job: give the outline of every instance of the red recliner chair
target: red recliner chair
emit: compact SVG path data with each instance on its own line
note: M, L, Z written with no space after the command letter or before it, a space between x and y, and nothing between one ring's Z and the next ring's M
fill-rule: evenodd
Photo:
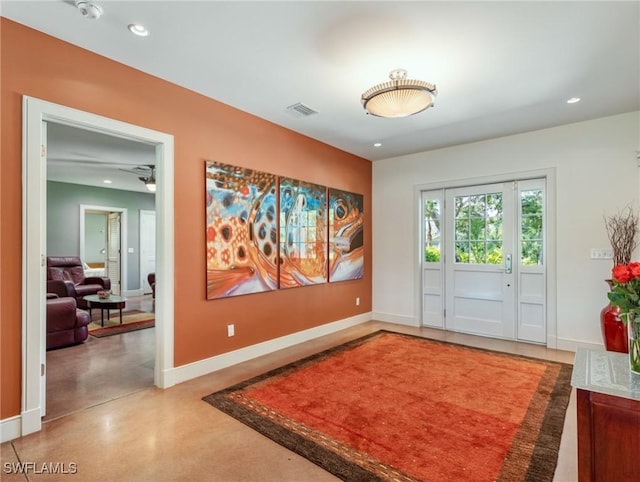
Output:
M68 297L47 299L46 303L47 309L47 324L46 347L47 350L64 347L81 343L85 341L88 337L88 326L91 320L88 312L78 309L76 303L75 299Z
M85 277L83 265L79 257L75 256L49 256L47 259L47 292L56 294L59 298L68 297L75 298L78 308L88 308L87 303L83 300L83 296L95 294L100 290L111 290L111 280L107 277Z

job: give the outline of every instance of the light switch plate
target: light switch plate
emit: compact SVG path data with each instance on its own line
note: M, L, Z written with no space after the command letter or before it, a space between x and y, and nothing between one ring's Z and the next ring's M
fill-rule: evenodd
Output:
M613 254L612 249L608 248L592 248L591 251L591 259L613 259Z

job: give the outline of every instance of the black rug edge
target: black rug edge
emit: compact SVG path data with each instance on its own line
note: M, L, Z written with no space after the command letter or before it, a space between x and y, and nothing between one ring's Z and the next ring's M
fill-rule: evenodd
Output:
M557 464L558 452L565 414L571 390L570 381L573 366L566 363L472 346L383 329L368 334L297 360L248 379L203 397L204 401L279 444L305 458L344 481L360 480L381 481L385 480L356 464L348 461L333 452L318 445L278 425L227 399L228 394L242 389L271 377L285 374L333 354L353 349L372 338L385 334L390 334L442 345L447 345L500 356L534 361L548 365L555 365L561 368L549 401L549 408L546 410L527 473L526 481L537 482L543 479L535 479L542 469L546 474L550 469L552 478ZM543 468L550 460L550 455L555 461L552 467ZM550 410L551 405L555 407L559 402L563 408L556 410ZM541 434L544 439L544 445L540 439Z
M571 393L571 386L572 366L565 364L560 364L560 370L546 410L536 442L532 456L525 478L526 482L552 481L556 470L562 433L564 428L564 423Z
M202 398L203 400L280 445L301 456L339 478L346 481L363 480L361 481L385 481L369 471L354 463L349 462L342 457L295 433L229 400L219 392Z

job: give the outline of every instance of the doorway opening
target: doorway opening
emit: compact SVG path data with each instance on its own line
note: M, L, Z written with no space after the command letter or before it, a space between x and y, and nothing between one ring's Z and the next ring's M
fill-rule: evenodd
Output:
M173 367L173 144L173 137L167 134L26 96L23 99L23 177L25 184L23 199L23 293L22 297L23 329L23 365L21 423L21 436L41 430L41 419L46 413L46 264L46 202L47 190L46 181L47 123L51 122L93 131L154 146L156 154L157 187L156 208L158 215L156 234L158 252L155 320L156 326L154 338L155 346L154 385L163 388L171 386L173 382L169 375Z
M86 278L109 278L112 295L124 297L125 301L120 317L118 311L81 308L89 313L88 337L81 343L73 346L49 347L46 354L46 414L42 421L48 421L154 386L155 337L153 331L155 305L151 296L142 296L142 286L136 285L139 250L137 231L128 230L129 220L133 226L138 224L138 207L155 207L155 194L143 190L129 191L114 176L116 167L109 163L117 151L129 152L130 142L124 143L114 139L106 141L104 135L95 133L79 133L77 128L61 127L48 121L47 126L48 142L47 171L48 176L47 215L50 226L47 236L47 255L75 255L79 253ZM85 184L79 174L83 169L74 169L73 153L80 152L93 159L88 182L93 178L101 179L106 175L115 181L107 187ZM65 169L72 171L72 182L66 182L65 174L58 169L62 162ZM84 202L97 202L102 204L77 204ZM79 238L79 245L74 245L75 238ZM74 216L79 207L80 217ZM154 154L147 147L147 155ZM155 231L149 234L155 239ZM133 280L128 279L130 272Z
M550 288L550 273L555 270L555 249L553 240L553 197L548 186L553 183L553 172L544 171L533 177L528 176L506 179L487 179L482 183L461 182L457 185L423 186L419 189L420 249L419 277L421 325L484 336L555 346L555 291Z
M88 267L92 275L106 276L110 278L112 293L118 295L128 295L127 286L128 263L123 258L123 253L127 253L128 249L127 214L127 209L123 208L80 204L80 258Z
M153 386L155 342L151 325L154 321L154 305L151 297L141 297L142 287L134 284L129 291L128 271L137 271L139 244L136 236L129 237L128 223L138 224L136 208L129 217L129 208L155 206L155 193L147 192L140 183L133 183L137 191L131 191L128 184L123 185L118 175L129 177L129 173L120 170L129 166L116 162L123 156L139 159L138 163L156 163L143 155L156 157L153 147L106 135L48 121L45 125L47 134L47 219L50 226L47 232L47 255L79 255L86 278L104 277L109 279L111 294L125 299L122 310L113 311L80 307L89 313L88 337L77 345L46 347L46 414L42 421L49 421ZM101 186L90 184L96 179L109 178L112 182ZM79 203L96 202L101 204L79 204L80 218L73 219ZM149 334L133 330L142 325L148 328ZM79 237L79 246L72 242Z

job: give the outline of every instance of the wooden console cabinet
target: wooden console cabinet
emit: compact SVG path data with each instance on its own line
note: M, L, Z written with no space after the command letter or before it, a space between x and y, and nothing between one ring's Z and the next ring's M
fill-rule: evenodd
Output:
M577 400L578 473L580 482L640 482L640 375L631 375L626 354L593 350L578 349L571 384L576 388Z

